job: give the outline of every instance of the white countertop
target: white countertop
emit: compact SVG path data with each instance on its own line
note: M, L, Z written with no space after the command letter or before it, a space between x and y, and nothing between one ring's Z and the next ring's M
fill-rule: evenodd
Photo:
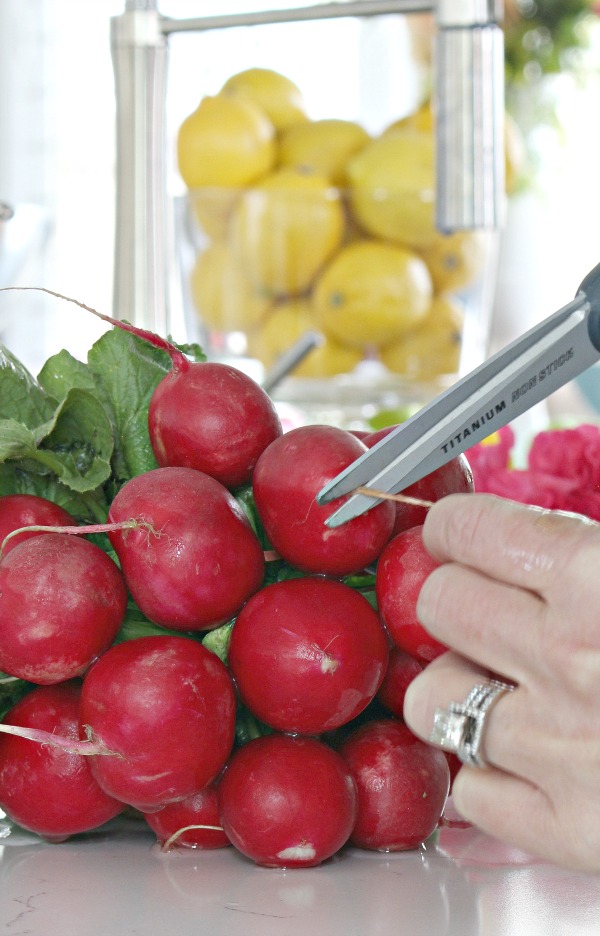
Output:
M349 849L321 867L284 872L259 868L230 848L214 851L177 850L163 854L142 822L118 820L95 832L57 845L42 844L26 834L10 835L0 848L0 934L15 936L215 936L405 936L596 936L600 931L600 878L564 871L505 848L472 829L441 829L437 843L417 851L387 855Z

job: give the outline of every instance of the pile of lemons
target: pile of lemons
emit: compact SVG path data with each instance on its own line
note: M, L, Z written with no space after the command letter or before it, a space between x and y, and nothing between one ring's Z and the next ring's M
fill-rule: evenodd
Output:
M190 290L197 313L210 333L242 332L247 338L248 353L268 367L306 331L317 331L324 340L299 365L296 376L319 378L350 372L365 358L377 358L391 371L419 380L457 372L464 313L453 295L480 276L487 248L480 232L462 232L443 237L435 228L434 130L429 104L391 126L375 139L354 121L338 119L309 120L300 89L288 78L270 69L252 68L230 77L216 95L204 97L179 128L177 143L178 168L189 192L189 203L204 239L191 272Z

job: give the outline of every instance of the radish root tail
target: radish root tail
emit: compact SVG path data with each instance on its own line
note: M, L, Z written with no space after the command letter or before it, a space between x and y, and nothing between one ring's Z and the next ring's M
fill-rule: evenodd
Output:
M399 493L394 494L363 486L357 488L351 493L356 494L360 494L378 499L390 500L396 502L416 506L420 506L428 509L432 507L434 502Z

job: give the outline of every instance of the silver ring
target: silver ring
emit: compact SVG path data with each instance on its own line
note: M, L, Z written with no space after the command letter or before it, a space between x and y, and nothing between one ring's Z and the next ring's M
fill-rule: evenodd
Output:
M437 709L434 715L434 723L430 738L430 742L448 752L453 753L466 765L481 768L486 766L481 751L482 739L486 716L494 702L502 695L513 690L513 685L497 680L490 680L489 682L477 684L462 703L451 702L447 709Z

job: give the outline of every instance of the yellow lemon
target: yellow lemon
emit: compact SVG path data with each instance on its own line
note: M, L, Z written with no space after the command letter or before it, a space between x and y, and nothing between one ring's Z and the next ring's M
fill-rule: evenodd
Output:
M291 126L281 137L279 147L279 160L281 165L294 167L312 172L327 178L335 185L342 186L346 184L346 165L349 159L361 149L371 139L368 133L358 124L352 121L340 119L323 119Z
M508 194L512 194L516 189L522 173L526 157L526 148L523 136L521 131L511 114L506 112L504 116L504 143L506 190ZM435 113L431 102L427 101L414 112L392 123L383 131L382 136L391 135L398 131L404 131L410 129L435 135L436 128L435 119Z
M276 156L275 131L272 123L261 109L251 101L235 96L216 95L202 99L197 109L183 121L179 129L177 140L178 165L182 177L188 188L193 189L211 186L242 186L252 182L269 171L274 164Z
M198 230L210 240L226 238L230 220L233 210L242 190L238 187L221 187L211 186L190 191L187 196L194 222Z
M420 327L409 333L400 341L381 350L381 360L389 370L413 380L429 380L445 375L455 375L459 368L464 318L464 313L459 304L447 295L439 295L434 298L428 315Z
M398 340L408 331L416 327L427 314L432 300L432 283L426 264L418 255L400 247L379 242L362 240L348 245L337 254L319 278L313 292L313 309L316 322L326 335L348 346L363 349L371 347L380 348Z
M481 274L485 265L489 242L486 231L462 230L446 235L436 231L432 244L420 252L431 274L435 290L439 292L457 291L474 282Z
M428 246L435 238L435 163L434 140L431 134L399 129L369 143L349 161L347 172L349 183L351 209L358 222L368 234L418 249Z
M257 290L277 296L297 295L307 290L323 266L338 248L343 238L345 219L340 194L322 177L289 169L281 169L268 176L253 188L245 191L235 209L231 224L231 240L238 260Z
M382 136L388 135L400 130L412 129L420 132L433 133L435 129L435 124L434 113L431 101L427 100L415 111L408 115L395 121L391 124L383 131Z
M227 244L220 241L215 241L198 254L191 271L189 280L191 296L201 321L209 328L224 332L235 331L245 331L256 326L266 314L270 304L269 299L253 291L237 265Z
M262 324L249 338L249 353L256 357L269 367L305 333L317 330L308 298L298 298L277 304L269 313ZM356 349L345 346L323 335L321 342L304 358L293 372L292 376L307 378L321 378L351 372L362 359L362 353Z
M274 70L256 67L239 72L228 79L220 90L223 94L240 96L254 102L265 112L279 133L295 123L308 121L304 100L301 92L294 82Z

